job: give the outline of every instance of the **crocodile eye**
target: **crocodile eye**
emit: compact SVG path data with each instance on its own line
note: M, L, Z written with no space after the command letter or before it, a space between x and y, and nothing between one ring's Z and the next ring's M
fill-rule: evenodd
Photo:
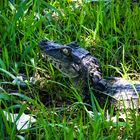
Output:
M63 50L62 48L62 52L66 55L69 56L70 55L70 51L68 49L64 48Z

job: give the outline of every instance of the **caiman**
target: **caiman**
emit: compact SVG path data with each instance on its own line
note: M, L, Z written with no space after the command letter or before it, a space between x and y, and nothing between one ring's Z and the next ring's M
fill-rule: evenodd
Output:
M44 39L39 42L39 46L41 49L48 57L53 66L71 79L74 79L75 83L79 83L83 81L84 85L88 86L87 81L89 84L88 80L91 81L92 84L91 84L94 95L97 97L99 104L105 104L105 103L108 98L109 104L114 105L118 108L139 108L139 100L140 86L140 82L136 81L136 82L130 80L122 79L124 78L111 77L104 79L106 78L103 79L98 61L91 53L83 48L80 47L76 42L72 42L66 45L61 45L48 40L49 39Z

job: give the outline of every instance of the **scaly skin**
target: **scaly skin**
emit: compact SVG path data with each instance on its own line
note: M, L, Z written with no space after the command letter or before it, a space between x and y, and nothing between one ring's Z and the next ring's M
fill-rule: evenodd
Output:
M140 92L140 83L138 82L137 81L134 85L131 80L131 82L122 78L110 77L112 78L102 79L98 62L98 60L94 57L86 50L82 48L81 48L74 42L71 43L66 45L60 45L51 41L44 39L39 44L39 46L42 50L44 52L47 54L48 58L53 65L65 75L72 79L76 79L77 83L81 81L81 80L87 83L87 79L91 80L92 82L93 90L100 104L101 103L105 103L106 100L109 96L109 102L116 105L119 108L138 108L139 106L139 99L138 95Z
M96 95L99 94L100 94L101 97L103 94L106 100L107 96L109 97L110 103L115 104L117 108L121 109L124 108L139 108L139 100L140 86L140 82L136 81L127 80L123 78L111 77L110 77L106 79L101 79L98 83L93 89L94 89Z

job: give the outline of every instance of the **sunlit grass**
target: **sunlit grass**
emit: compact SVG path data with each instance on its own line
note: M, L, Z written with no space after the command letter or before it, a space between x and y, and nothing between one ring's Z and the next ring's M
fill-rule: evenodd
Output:
M52 0L48 2L41 0L30 0L20 1L6 0L0 3L0 104L1 108L0 113L0 138L7 139L70 139L70 140L77 139L138 139L140 136L140 116L133 109L123 113L127 115L125 122L119 119L119 111L117 117L117 121L113 122L111 118L114 116L114 110L110 109L109 115L107 120L106 108L101 108L94 98L94 93L89 93L93 103L90 107L85 103L83 101L79 90L75 89L70 81L59 72L53 68L51 64L42 56L37 46L39 41L45 37L62 44L66 44L72 41L77 41L80 46L89 50L94 56L98 58L102 71L104 77L113 76L136 79L140 78L138 74L140 69L140 17L139 3L132 3L127 0L110 1L106 2L101 1L99 2L79 2ZM16 124L6 120L2 110L4 110L10 113L19 113L19 117L22 113L33 114L38 121L32 125L32 127L26 130L16 130ZM14 85L13 82L19 75L25 76L26 86L20 88L20 83ZM35 84L30 84L31 77L33 77L37 80Z

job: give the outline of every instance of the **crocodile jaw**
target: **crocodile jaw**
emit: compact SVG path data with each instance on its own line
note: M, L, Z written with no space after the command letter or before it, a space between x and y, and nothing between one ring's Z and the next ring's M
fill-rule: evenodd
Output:
M64 63L63 61L63 64L61 60L60 62L58 59L53 58L49 56L48 59L51 64L57 69L61 72L66 76L70 78L74 78L79 76L79 73L78 73L80 69L79 66L73 63Z

